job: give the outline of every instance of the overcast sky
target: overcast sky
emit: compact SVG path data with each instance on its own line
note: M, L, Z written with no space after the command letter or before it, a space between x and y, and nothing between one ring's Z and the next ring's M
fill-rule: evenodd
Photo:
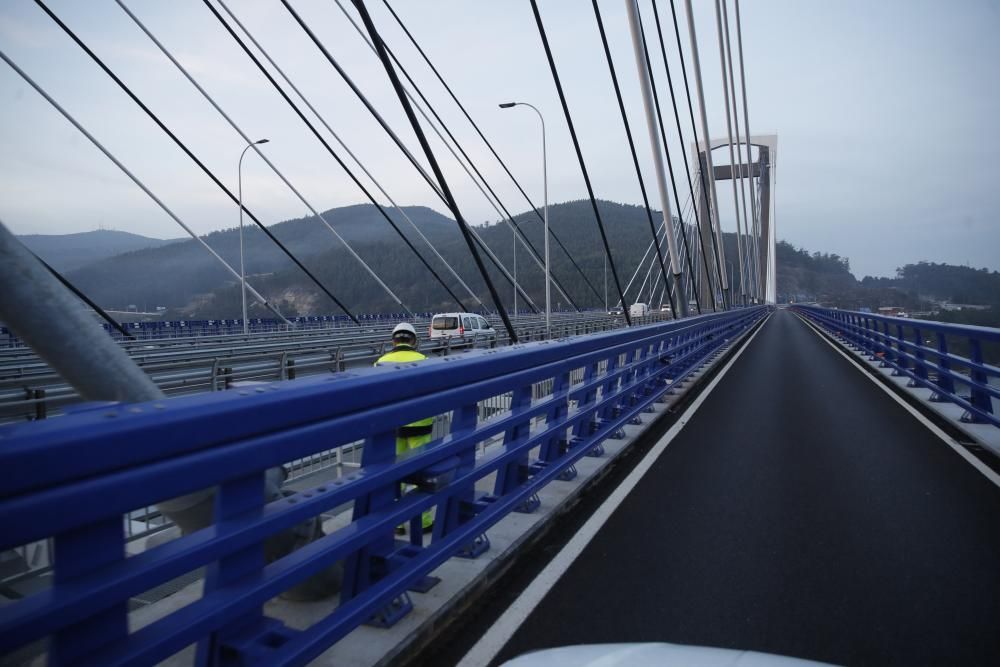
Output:
M779 135L775 195L777 236L802 247L848 256L856 275L890 275L902 264L926 259L1000 269L1000 189L996 180L1000 110L1000 4L994 1L746 0L741 4L751 133ZM500 101L523 100L538 105L548 120L550 202L584 198L586 192L527 0L389 0L537 204L542 200L538 120L528 109L498 110ZM10 68L0 62L0 218L17 233L64 233L109 227L165 239L184 235L181 229ZM199 233L235 226L238 210L31 0L6 0L0 6L0 47L146 183L176 214ZM270 138L263 151L318 211L365 199L199 0L127 0L127 4L251 138ZM113 0L48 0L52 9L235 191L242 139L179 73ZM446 209L390 141L278 0L224 0L398 203ZM641 201L590 3L583 0L540 0L541 9L598 198L634 203ZM333 0L291 0L296 8L415 155L421 153L382 68ZM528 206L378 0L367 1L374 21L509 209L520 213ZM600 4L648 184L655 197L652 164L623 0L602 0ZM309 214L309 210L258 157L248 153L243 172L246 203L268 224ZM727 133L713 2L694 0L711 134L717 138ZM466 218L476 224L500 217L436 138L432 143ZM668 2L659 0L673 74L680 79ZM724 229L735 229L731 186L718 184ZM681 153L671 115L667 117L670 148L677 164ZM662 99L670 100L658 55L655 72ZM650 0L639 0L648 31L653 30ZM682 1L677 1L685 50L690 60ZM685 141L690 145L690 125L684 120ZM716 150L716 163L729 155Z

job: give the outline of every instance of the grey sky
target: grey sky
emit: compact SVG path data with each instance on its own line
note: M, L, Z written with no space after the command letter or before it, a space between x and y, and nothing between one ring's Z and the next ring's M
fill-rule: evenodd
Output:
M994 2L743 0L742 8L751 131L779 134L776 194L778 237L802 246L849 256L856 275L889 275L900 264L926 259L1000 268L1000 192L993 175L1000 139L993 125L1000 116L1000 10ZM549 121L550 201L583 198L585 191L527 0L395 2L397 10L537 203L542 203L537 120L527 109L500 111L495 103L512 99L531 101ZM109 227L160 237L181 237L182 231L8 67L0 66L0 217L18 233L62 233ZM235 225L238 211L32 1L6 0L0 7L0 45L199 233ZM272 139L263 150L319 210L363 201L358 191L198 0L130 0L128 4L249 134ZM50 5L235 191L236 160L244 144L111 0L52 0ZM443 207L277 1L232 0L227 3L400 203ZM640 198L589 1L541 1L540 5L598 197L639 204ZM421 153L380 66L332 0L293 0L294 5L415 153ZM377 0L368 1L374 20L513 213L524 211L526 204ZM604 0L601 6L649 187L653 175L623 0ZM243 170L247 202L268 224L309 213L260 159L249 155ZM726 133L712 2L694 0L712 136ZM475 224L499 218L436 139L433 145L467 218ZM734 228L730 189L719 187L724 229ZM679 71L669 21L667 49L678 81ZM653 17L648 0L640 0L648 31ZM668 127L673 155L680 157L671 119ZM657 66L661 95L666 99L665 76ZM669 17L669 3L660 0L661 13Z

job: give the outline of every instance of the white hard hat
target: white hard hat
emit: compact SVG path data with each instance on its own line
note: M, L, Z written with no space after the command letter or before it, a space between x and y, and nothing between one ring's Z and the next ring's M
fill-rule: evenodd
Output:
M411 324L407 322L402 322L395 327L392 332L393 337L401 333L406 333L410 335L415 338L417 336L415 328Z

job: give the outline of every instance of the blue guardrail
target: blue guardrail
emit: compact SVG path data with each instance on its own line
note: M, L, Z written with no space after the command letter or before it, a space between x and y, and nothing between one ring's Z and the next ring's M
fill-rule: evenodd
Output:
M1000 421L994 412L992 398L1000 399L1000 389L990 383L1000 378L1000 368L984 362L984 346L1000 344L1000 329L884 316L868 313L828 309L812 306L792 306L793 310L844 342L868 354L871 361L879 361L885 367L891 367L895 374L910 377L910 387L922 387L932 391L931 402L952 402L966 410L961 420L973 423L986 423L1000 427ZM955 354L952 350L959 346L969 354L968 358Z
M537 491L552 480L573 474L575 460L601 452L601 443L701 365L711 354L764 318L769 309L758 307L558 341L550 341L297 381L141 404L101 406L55 419L0 428L0 550L52 537L55 553L53 586L0 609L0 655L47 637L49 664L153 664L197 643L199 664L304 665L359 625L378 617L389 624L409 609L407 590L449 557L473 557L489 546L484 533L507 513L534 509ZM123 517L129 511L207 488L215 488L215 524L126 558ZM361 467L343 478L265 503L265 471L286 462L361 439L365 441ZM294 630L263 614L263 603L337 562L344 563L343 586L336 609L304 631ZM139 630L128 630L129 598L207 565L203 596ZM354 503L352 523L266 564L263 545L269 537L346 503ZM451 434L398 457L395 452L395 428L427 416L452 411ZM511 410L484 421L477 420L477 401L511 391ZM430 536L411 528L408 540L395 539L394 527L419 524L421 513L435 507L436 519ZM504 441L477 458L477 444L501 434ZM476 493L476 481L496 473L492 493ZM551 385L551 391L532 399L537 383ZM541 415L547 423L531 432L531 421Z

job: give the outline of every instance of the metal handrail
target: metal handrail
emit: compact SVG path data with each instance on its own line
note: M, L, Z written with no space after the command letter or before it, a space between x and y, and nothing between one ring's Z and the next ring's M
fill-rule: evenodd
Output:
M271 663L303 664L394 600L396 612L407 608L406 587L469 545L510 511L531 508L534 495L700 366L718 350L759 322L768 310L762 307L560 341L503 348L418 364L375 368L318 379L82 412L59 419L20 425L6 432L0 460L10 482L0 493L0 550L54 536L57 553L54 588L0 608L0 653L50 635L49 653L95 663L157 662L196 641L215 637L223 643L238 623L244 639L282 636L282 642L266 641ZM241 514L134 556L123 557L122 514L207 487L217 488L216 509L239 506ZM284 631L260 613L265 601L339 560L347 564L338 608L304 632ZM267 504L260 491L267 468L363 438L362 467L342 478ZM125 623L129 598L191 570L215 563L201 598L130 634ZM273 535L352 500L356 504L353 522L271 563L244 568L251 561L228 557L251 552ZM397 458L394 429L428 414L453 414L451 434ZM392 540L393 527L414 520L434 506L438 518L429 544L415 530L405 547ZM511 391L511 409L487 421L477 420L477 402ZM475 496L475 483L497 474L489 499ZM480 442L502 435L504 446L477 458ZM390 565L381 579L368 575L373 560ZM397 500L395 491L404 480L418 487ZM86 654L73 640L85 634L89 640ZM532 398L536 387L551 386L546 395ZM531 430L531 422L543 417L545 427Z
M1000 329L885 316L869 313L796 305L791 308L827 331L871 355L871 359L909 378L912 386L919 386L931 390L933 402L950 402L964 409L963 421L991 424L1000 428L1000 420L994 412L992 401L1000 398L1000 388L990 384L990 378L1000 379L1000 368L984 362L982 351L983 343L1000 344ZM955 355L948 347L958 339L970 348L970 357ZM934 345L927 345L924 334L934 334ZM969 396L959 394L957 386L968 388ZM958 366L967 373L957 372L953 366ZM907 329L912 333L911 340L907 339Z

